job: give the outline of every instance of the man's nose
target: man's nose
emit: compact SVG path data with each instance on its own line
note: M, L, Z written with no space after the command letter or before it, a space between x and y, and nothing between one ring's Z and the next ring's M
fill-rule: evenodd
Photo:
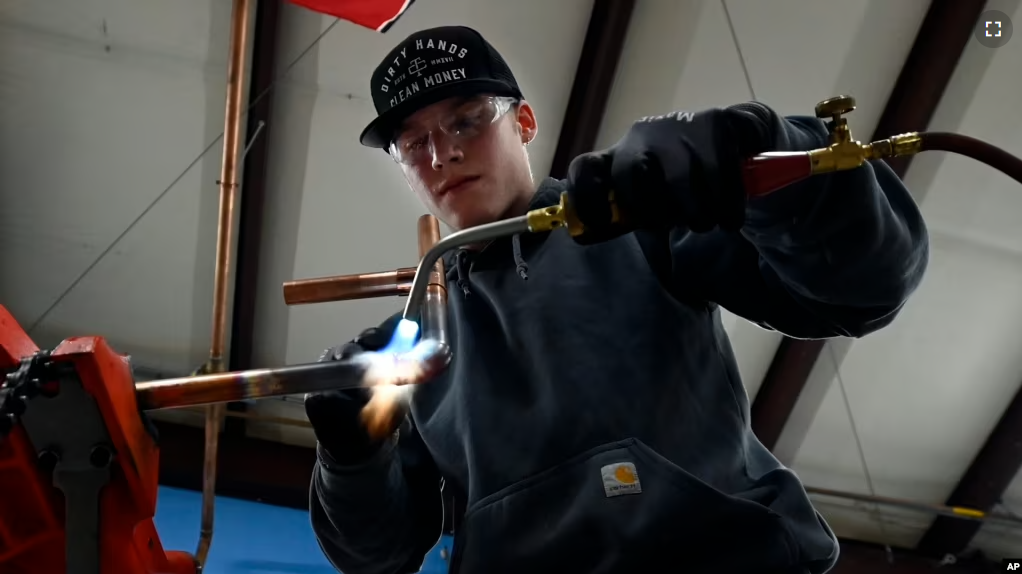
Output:
M449 137L442 133L430 133L430 148L432 155L432 169L439 170L446 164L459 163L465 158L461 148L454 139Z

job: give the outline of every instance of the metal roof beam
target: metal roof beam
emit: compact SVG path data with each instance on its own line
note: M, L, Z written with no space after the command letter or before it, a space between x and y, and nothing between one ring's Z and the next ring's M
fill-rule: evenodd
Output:
M623 49L636 0L596 0L593 6L567 107L551 166L550 177L565 178L570 162L579 155L593 151L609 98L613 82Z
M916 36L915 40L873 134L873 140L905 132L926 130L970 38L975 24L987 3L983 0L933 0ZM752 426L760 441L770 449L774 449L826 344L825 340L801 340L786 338L780 344L751 408ZM886 160L899 177L904 177L912 160L912 156Z

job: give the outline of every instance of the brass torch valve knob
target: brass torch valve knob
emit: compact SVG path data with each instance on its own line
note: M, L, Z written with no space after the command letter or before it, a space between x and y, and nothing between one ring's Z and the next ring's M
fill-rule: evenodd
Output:
M815 109L816 118L830 120L830 126L831 134L830 141L832 145L853 142L851 133L844 115L856 109L856 104L854 98L850 96L838 96L818 103Z
M816 117L822 119L826 119L830 118L835 121L839 120L843 115L855 110L856 106L855 99L851 96L838 96L819 102L816 107L815 110Z
M846 119L844 115L856 109L856 103L853 97L844 95L828 99L818 103L815 109L816 116L821 119L829 120L830 138L830 145L826 148L809 151L812 168L812 173L816 174L857 168L869 159L869 150L860 143L854 140Z

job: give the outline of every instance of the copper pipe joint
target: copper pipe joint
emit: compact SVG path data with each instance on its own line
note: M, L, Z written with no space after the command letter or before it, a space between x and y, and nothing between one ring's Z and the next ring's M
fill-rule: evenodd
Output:
M284 299L287 306L393 296L406 296L410 290L411 284L415 274L415 267L408 267L390 271L360 274L334 276L288 281L283 284Z

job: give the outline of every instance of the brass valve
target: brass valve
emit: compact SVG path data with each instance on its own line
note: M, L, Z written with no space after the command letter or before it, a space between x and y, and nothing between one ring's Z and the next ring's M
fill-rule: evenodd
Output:
M890 157L910 155L921 152L921 139L918 133L906 133L867 144L863 144L853 138L847 119L843 116L856 108L856 102L852 96L838 96L818 103L815 110L816 116L821 119L829 119L830 143L828 147L809 151L812 173L816 174L857 168L868 161Z
M751 197L766 195L812 175L858 168L868 161L891 157L911 155L922 151L922 139L919 133L908 133L865 144L854 139L845 116L857 107L853 97L844 95L825 100L817 104L815 113L818 118L828 120L829 142L828 147L807 151L769 152L750 158L744 163L742 178L746 193ZM585 233L585 229L567 200L567 195L562 195L560 204L531 211L526 216L528 229L533 232L549 231L564 227L572 237L578 238ZM623 217L612 191L607 198L610 205L613 223L622 223Z

